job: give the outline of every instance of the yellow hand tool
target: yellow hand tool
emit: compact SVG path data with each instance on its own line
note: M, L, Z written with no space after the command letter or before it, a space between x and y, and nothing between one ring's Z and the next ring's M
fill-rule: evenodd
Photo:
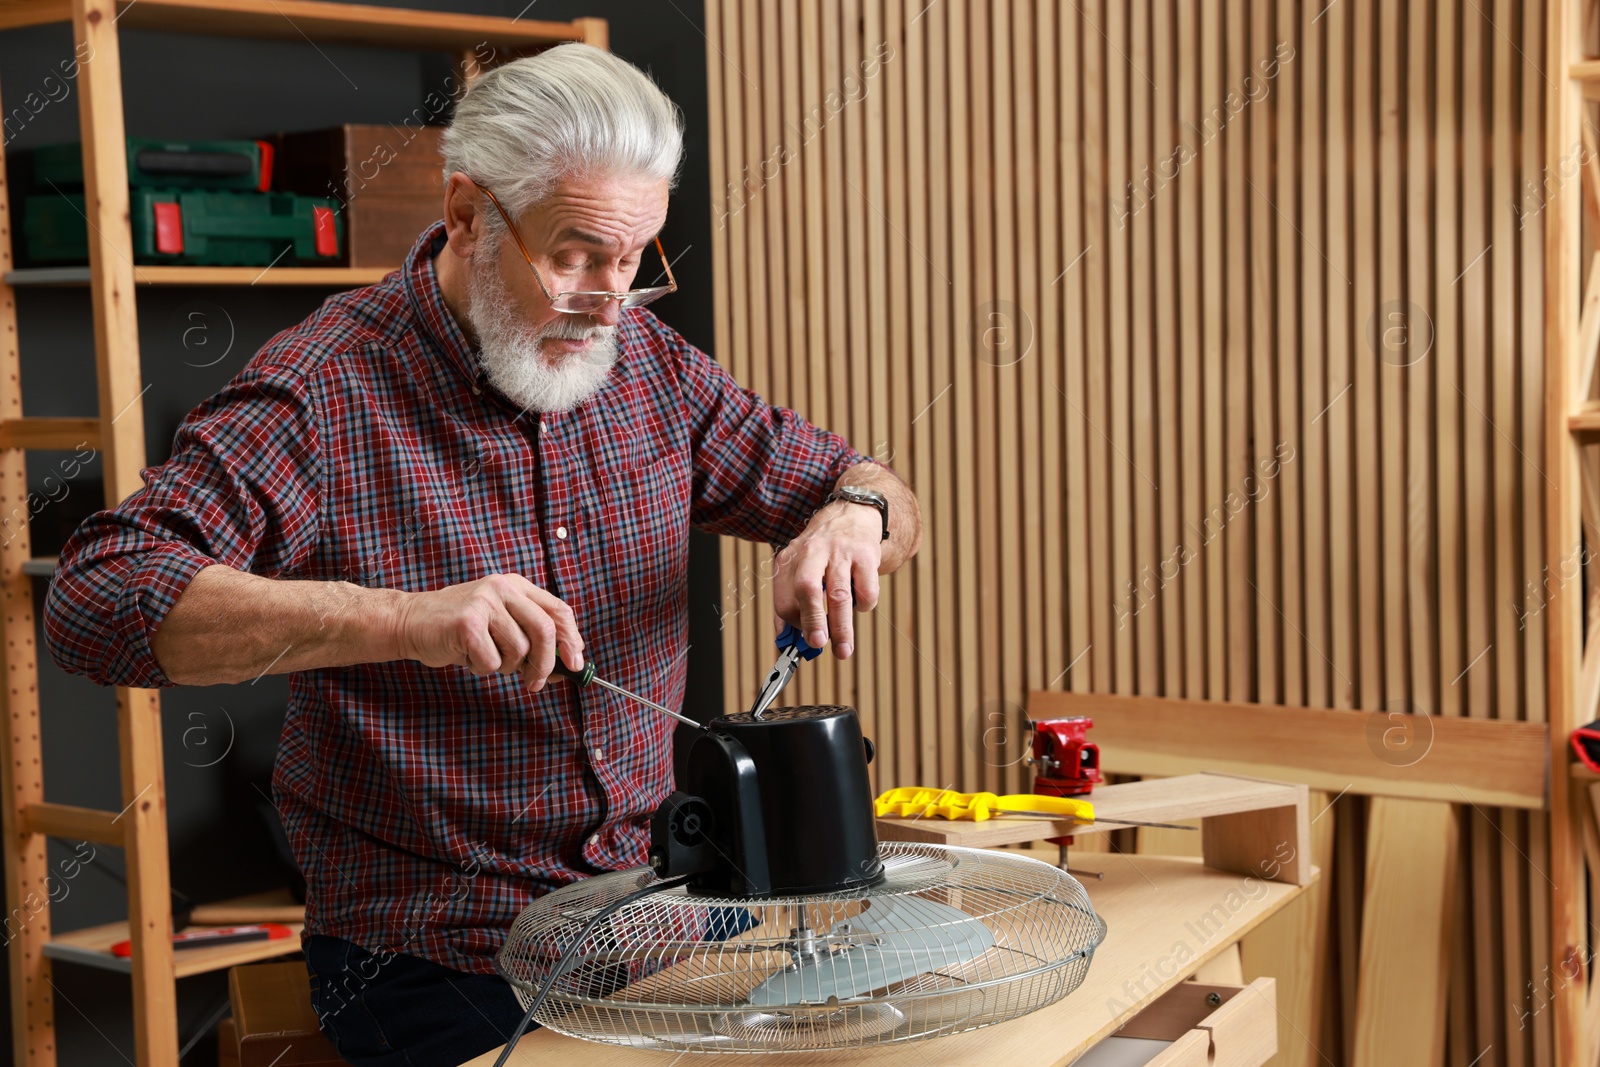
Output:
M1191 830L1196 828L1171 824L1096 818L1093 806L1089 801L1070 798L1027 794L997 795L991 792L964 793L921 787L901 787L884 792L875 800L875 814L880 817L920 818L937 817L953 820L983 821L998 817L1017 816L1072 820L1082 824L1105 823L1115 825L1143 826Z

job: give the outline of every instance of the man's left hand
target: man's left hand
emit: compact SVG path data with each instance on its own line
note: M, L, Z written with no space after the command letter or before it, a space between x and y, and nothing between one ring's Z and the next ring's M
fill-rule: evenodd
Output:
M838 500L817 512L802 532L775 557L774 606L779 617L776 630L781 631L784 619L797 623L811 647L824 648L831 640L836 658L847 659L854 650L853 615L856 610L869 611L876 607L879 595L879 573L883 560L882 519L874 507Z

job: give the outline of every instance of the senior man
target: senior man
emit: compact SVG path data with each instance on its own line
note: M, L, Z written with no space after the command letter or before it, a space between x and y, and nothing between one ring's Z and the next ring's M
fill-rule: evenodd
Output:
M919 507L903 483L832 435L738 387L718 365L640 307L675 286L659 239L682 149L679 111L642 72L596 48L567 45L487 72L461 100L447 135L443 218L419 237L401 270L374 286L339 295L269 342L223 390L186 417L167 463L144 471L145 488L86 521L64 549L45 609L48 644L60 664L104 684L148 687L235 682L288 672L291 698L275 766L274 795L308 887L306 952L316 1011L344 1057L356 1064L456 1064L505 1040L520 1012L491 960L514 916L536 895L586 875L643 863L651 813L672 787L670 719L608 693L550 678L556 658L576 669L592 654L602 675L665 705L681 705L685 681L687 544L690 527L781 545L773 583L777 612L842 659L852 653L852 611L876 605L879 574L897 569L920 543Z

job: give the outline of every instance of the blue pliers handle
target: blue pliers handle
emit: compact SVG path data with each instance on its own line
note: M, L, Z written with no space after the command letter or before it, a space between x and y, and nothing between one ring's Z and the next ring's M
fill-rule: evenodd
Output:
M808 644L799 628L791 624L787 624L775 642L780 651L777 660L751 709L751 715L759 720L793 676L801 660L811 660L820 655L821 650Z
M800 629L788 622L782 632L776 639L775 643L780 651L797 650L798 655L808 661L814 659L821 654L822 650L809 645Z

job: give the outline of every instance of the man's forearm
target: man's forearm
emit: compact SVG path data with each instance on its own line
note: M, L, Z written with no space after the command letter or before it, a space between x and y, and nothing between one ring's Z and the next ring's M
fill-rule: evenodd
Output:
M182 593L154 635L150 645L162 669L172 681L182 684L216 684L251 680L269 672L273 674L402 658L396 637L398 608L405 594L394 590L370 589L343 582L273 580L219 565L201 569Z
M889 504L889 540L883 544L879 573L891 573L895 571L919 549L922 536L922 518L916 497L909 487L887 467L874 462L862 462L846 470L837 481L836 486L855 486L883 493Z

